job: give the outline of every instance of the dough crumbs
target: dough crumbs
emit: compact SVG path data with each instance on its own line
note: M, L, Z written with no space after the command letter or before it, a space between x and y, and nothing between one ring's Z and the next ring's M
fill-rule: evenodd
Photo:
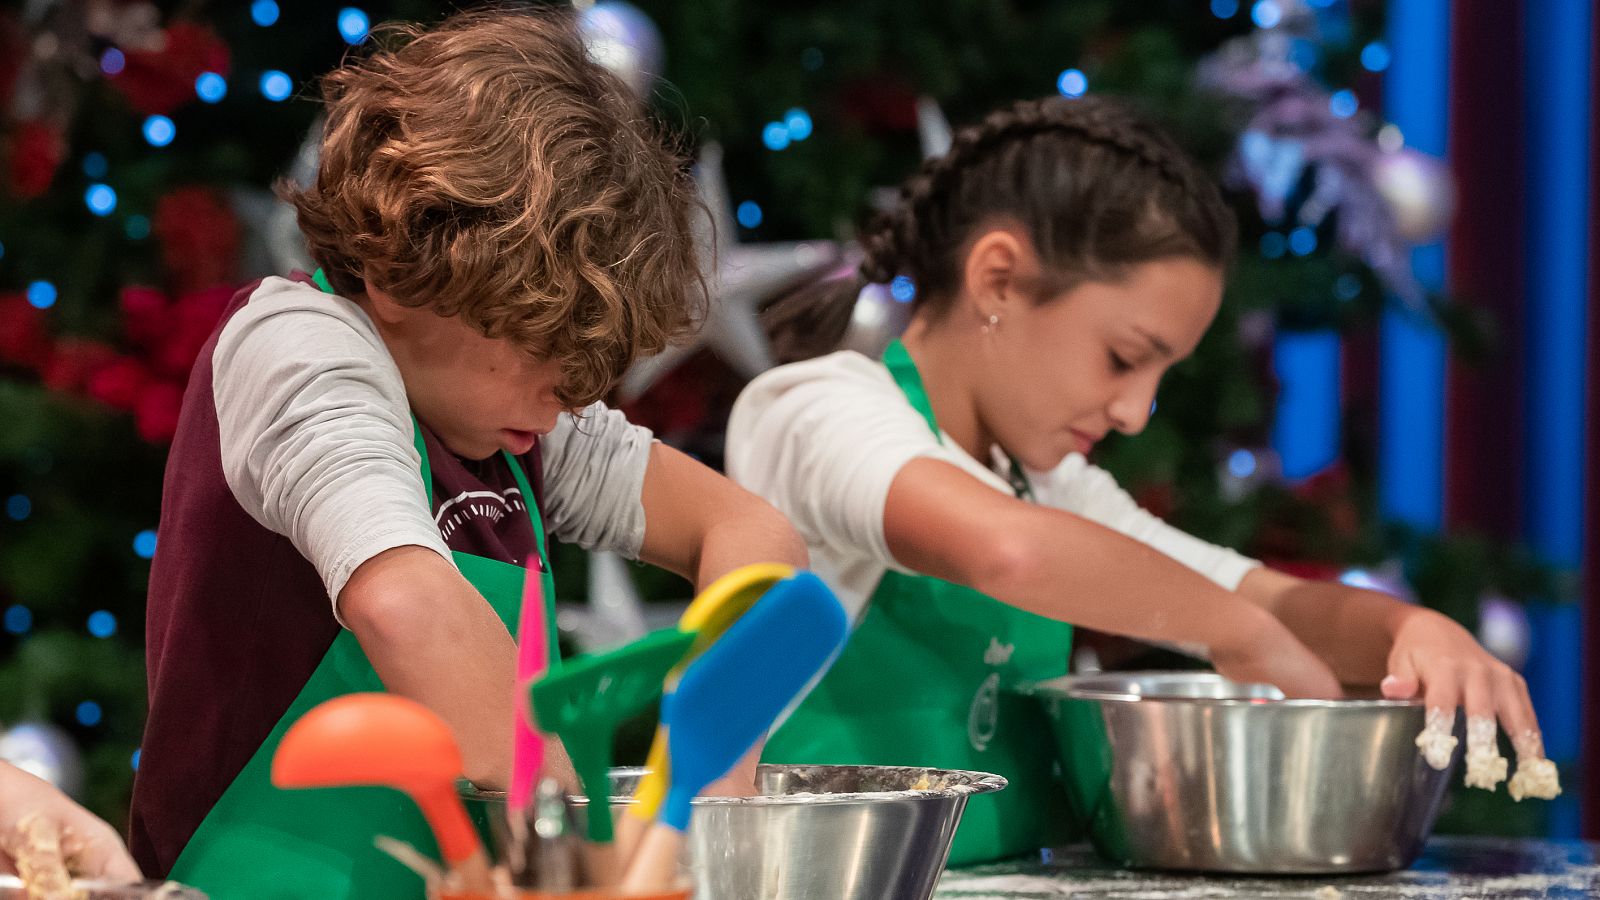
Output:
M1449 768L1459 740L1452 735L1454 717L1441 708L1429 708L1426 713L1425 727L1416 740L1416 744L1428 764L1436 770L1442 771Z

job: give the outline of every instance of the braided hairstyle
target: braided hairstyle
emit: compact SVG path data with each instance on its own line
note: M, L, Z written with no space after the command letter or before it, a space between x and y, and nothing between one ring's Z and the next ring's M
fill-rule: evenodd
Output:
M936 321L952 309L960 288L967 249L982 227L1007 224L1020 226L1040 258L1047 276L1039 300L1055 297L1084 281L1116 281L1138 263L1183 256L1225 269L1235 250L1236 223L1213 180L1162 131L1118 102L1096 97L1073 99L1054 97L1017 102L956 133L948 153L928 160L901 188L901 200L893 211L879 216L858 238L865 254L856 277L815 284L776 304L766 319L775 355L782 363L821 355L837 347L846 332L858 293L868 283L882 283L904 274L916 284L916 311Z

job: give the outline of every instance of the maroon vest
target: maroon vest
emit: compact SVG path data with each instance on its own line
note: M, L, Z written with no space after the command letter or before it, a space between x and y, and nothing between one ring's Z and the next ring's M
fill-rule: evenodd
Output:
M211 363L220 331L259 286L256 281L236 294L193 368L166 466L157 547L150 576L146 636L150 706L131 803L130 848L147 877L164 878L203 819L270 733L323 658L339 630L328 595L316 571L287 538L262 527L238 504L223 474ZM449 453L429 431L422 429L432 469L436 520L450 549L520 565L534 549L535 537L514 477L500 454L483 461L463 460ZM542 495L542 468L538 446L520 459L536 495ZM472 503L451 503L464 492L476 492ZM294 280L311 283L297 272Z

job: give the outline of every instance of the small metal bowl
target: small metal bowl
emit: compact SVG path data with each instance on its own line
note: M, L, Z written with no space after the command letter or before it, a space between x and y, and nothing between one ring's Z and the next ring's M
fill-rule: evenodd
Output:
M164 882L147 882L143 884L115 883L97 880L73 879L72 887L82 892L81 896L87 900L206 900L207 895L195 889L173 885L168 888ZM28 894L20 879L15 876L0 876L0 900L26 900Z
M1287 701L1273 686L1236 684L1211 673L1120 673L1060 678L1030 686L1049 711L1070 803L1100 854L1115 863L1138 868L1261 874L1332 874L1388 871L1408 867L1419 855L1435 821L1451 773L1428 767L1413 742L1425 725L1420 701Z
M970 795L1003 790L1006 779L985 773L917 768L860 766L763 765L757 772L758 797L696 799L686 852L697 900L930 900L944 867L957 825ZM613 772L613 810L619 814L628 804L643 769L620 769ZM469 805L493 822L504 818L504 794L473 791L463 794Z

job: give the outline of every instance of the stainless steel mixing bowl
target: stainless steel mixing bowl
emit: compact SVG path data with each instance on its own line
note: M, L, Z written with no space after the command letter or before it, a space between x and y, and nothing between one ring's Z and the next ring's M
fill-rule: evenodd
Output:
M1004 778L983 773L916 768L853 766L760 766L757 785L761 795L747 798L697 798L684 862L694 877L696 900L929 900L933 894L968 797L1005 788ZM613 772L613 810L619 813L628 803L642 770L632 769ZM493 822L504 816L504 795L473 791L463 796Z
M1322 874L1386 871L1407 867L1421 851L1435 820L1451 773L1429 768L1413 742L1425 725L1421 702L1375 701L1288 701L1271 686L1235 684L1210 673L1122 673L1064 677L1032 686L1050 714L1070 802L1099 852L1114 863L1144 868L1247 873Z

